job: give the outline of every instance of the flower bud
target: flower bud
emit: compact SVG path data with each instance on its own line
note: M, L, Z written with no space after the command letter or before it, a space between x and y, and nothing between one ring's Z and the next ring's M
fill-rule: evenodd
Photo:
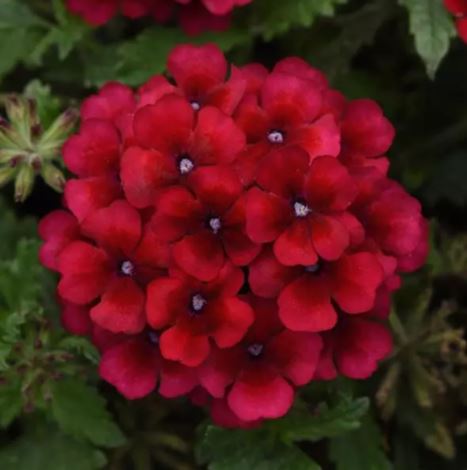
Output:
M30 194L33 188L34 182L34 169L29 165L22 165L16 177L15 186L15 202L23 202Z
M39 143L40 148L44 151L41 153L46 153L47 155L57 153L66 138L75 125L79 116L78 111L74 108L69 108L58 117L44 133Z
M63 191L66 180L62 172L57 168L53 165L49 163L45 163L42 167L41 173L42 177L48 186L52 187L55 191L59 192Z
M16 171L16 169L11 167L6 166L8 167L0 167L0 187L4 186L5 185L13 178Z

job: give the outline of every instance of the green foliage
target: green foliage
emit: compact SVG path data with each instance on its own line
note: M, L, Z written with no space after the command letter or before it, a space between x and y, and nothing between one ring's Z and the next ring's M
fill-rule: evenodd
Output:
M77 380L73 379L68 379L55 382L52 388L52 412L55 419L62 429L77 438L83 438L98 446L112 447L121 446L124 442L124 438L121 432L112 420L110 415L105 408L105 401L96 390Z
M379 428L369 415L363 421L358 429L334 438L330 440L329 447L329 455L331 459L336 465L336 470L389 470L392 468L383 449L383 437Z
M433 78L441 61L448 51L450 40L455 34L453 22L443 4L441 0L400 0L400 3L407 8L409 14L410 30L415 39L415 48L425 63L426 69L429 76Z

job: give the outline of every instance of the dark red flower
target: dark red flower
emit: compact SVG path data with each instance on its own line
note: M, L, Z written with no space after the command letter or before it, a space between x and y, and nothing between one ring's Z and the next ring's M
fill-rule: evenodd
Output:
M321 337L312 333L299 333L283 330L277 317L277 311L275 302L263 299L249 298L255 313L255 323L241 343L230 349L222 350L216 348L205 363L200 367L199 376L201 385L215 397L226 396L228 406L241 421L251 422L263 418L276 418L284 415L292 405L294 394L294 387L308 383L314 375L322 345Z
M175 263L190 275L204 281L212 280L217 276L227 256L235 265L247 265L258 253L261 247L249 239L244 231L245 219L245 198L241 196L242 188L234 172L225 166L200 168L190 179L194 194L184 187L178 186L169 188L159 197L156 210L151 222L152 227L161 239L174 243L172 252Z
M463 41L467 43L467 0L444 0L444 4L446 8L450 13L454 15L457 29L459 36Z
M356 193L356 189L346 168L332 157L319 157L310 164L307 153L297 147L289 147L272 153L259 169L256 181L263 189L252 188L248 195L246 213L246 227L249 237L257 243L274 242L274 252L280 262L285 265L312 265L317 263L319 257L328 260L334 260L340 257L350 241L349 229L344 219L346 210L350 205Z
M139 214L124 201L116 201L108 207L97 211L87 218L82 227L84 235L96 241L98 247L84 241L74 241L61 251L58 260L58 269L62 276L58 287L60 295L66 300L82 306L97 300L100 301L90 309L91 319L100 326L114 332L134 333L143 330L145 323L144 308L145 300L144 283L160 274L160 269L166 265L168 254L167 246L156 239L152 230L143 228Z
M178 361L188 366L198 366L207 358L211 350L210 339L220 348L228 348L238 343L254 320L254 314L250 306L236 296L243 283L243 274L237 269L226 263L217 279L207 284L186 276L160 278L153 281L148 285L146 310L149 325L156 330L164 329L160 338L161 353L167 359Z

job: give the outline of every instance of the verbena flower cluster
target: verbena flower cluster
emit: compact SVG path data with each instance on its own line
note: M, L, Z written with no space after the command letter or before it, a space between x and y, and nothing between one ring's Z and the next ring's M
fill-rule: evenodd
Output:
M80 16L91 25L98 26L106 23L119 12L128 18L152 17L156 22L165 23L176 15L178 21L185 32L189 34L196 34L206 30L215 30L222 31L229 27L232 10L237 7L249 4L253 0L66 0L69 10Z
M463 41L467 43L467 0L444 0L444 4L446 8L455 18L456 26L459 36Z
M182 45L174 49L168 59L169 79L158 74L135 92L120 83L110 83L82 103L80 131L67 141L63 149L64 164L76 176L65 184L64 210L54 211L41 221L40 234L44 242L40 254L42 264L61 273L58 287L64 326L72 333L89 336L102 353L99 375L131 400L157 391L166 398L189 394L195 403L209 406L215 423L227 426L251 426L267 418L279 418L291 408L296 389L314 380L332 379L339 375L357 379L368 378L392 349L391 335L386 325L391 293L400 286L400 273L420 268L427 253L427 225L418 202L387 176L389 163L385 155L394 137L394 129L375 102L365 99L347 101L342 94L330 88L324 75L297 57L280 61L270 73L260 64L230 68L218 47Z

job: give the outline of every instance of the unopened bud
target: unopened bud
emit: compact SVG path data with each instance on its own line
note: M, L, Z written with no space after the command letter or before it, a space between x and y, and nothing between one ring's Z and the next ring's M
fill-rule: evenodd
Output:
M0 188L5 185L10 181L12 180L16 172L16 169L12 167L6 166L4 167L0 167Z
M74 108L70 108L56 118L56 120L51 125L43 134L40 141L40 146L49 149L47 150L53 149L57 152L62 144L77 122L80 113Z
M29 165L22 165L17 174L15 184L15 202L24 202L29 195L32 191L35 177L34 173L34 169Z
M10 122L13 122L24 119L25 115L25 104L21 98L16 95L8 95L5 100L5 107L8 118Z
M66 180L62 172L57 168L53 165L49 163L45 163L42 168L41 173L42 176L47 185L51 187L58 192L63 192Z

